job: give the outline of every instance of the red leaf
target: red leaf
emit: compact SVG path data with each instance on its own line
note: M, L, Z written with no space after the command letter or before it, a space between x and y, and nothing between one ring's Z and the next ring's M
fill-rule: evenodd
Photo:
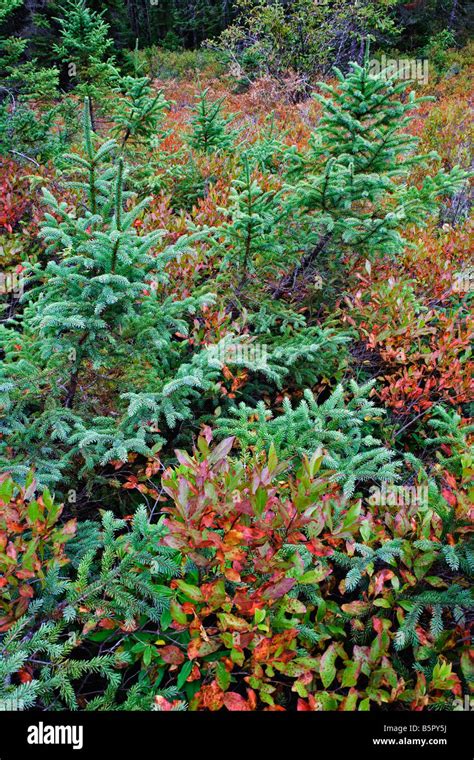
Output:
M173 645L168 645L160 649L160 655L165 662L169 664L178 665L184 662L185 657L183 653L177 646Z
M283 578L283 579L274 583L269 585L262 593L262 598L269 600L273 600L279 598L283 596L296 584L296 580L293 578Z
M18 673L19 680L23 683L28 683L32 681L33 677L31 673L27 668L22 668Z
M223 699L225 707L230 711L250 711L251 709L248 703L242 696L237 693L233 692L228 692L224 695L224 699Z

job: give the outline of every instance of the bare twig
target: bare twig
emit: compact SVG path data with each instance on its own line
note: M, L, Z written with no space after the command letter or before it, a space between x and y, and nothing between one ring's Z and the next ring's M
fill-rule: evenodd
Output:
M13 154L21 157L29 161L39 168L40 164L34 159L19 151L10 148L9 152Z

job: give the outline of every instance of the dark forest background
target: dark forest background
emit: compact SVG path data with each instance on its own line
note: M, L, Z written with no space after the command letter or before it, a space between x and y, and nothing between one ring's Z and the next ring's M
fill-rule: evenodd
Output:
M109 25L118 51L133 46L137 39L139 47L157 44L169 49L195 48L205 40L216 36L235 20L239 13L239 3L234 0L142 0L112 0L106 3L91 0L89 7L101 13ZM413 2L395 3L391 11L397 27L403 30L398 46L400 50L409 51L424 45L431 36L445 29L451 29L461 41L472 33L472 19L474 15L474 3L463 0L414 0ZM31 40L30 53L45 62L50 59L51 43L57 36L57 23L55 19L60 13L61 4L52 0L27 0L9 16L4 32L24 35ZM294 0L278 0L278 4L291 8L295 6ZM249 7L258 3L249 2Z

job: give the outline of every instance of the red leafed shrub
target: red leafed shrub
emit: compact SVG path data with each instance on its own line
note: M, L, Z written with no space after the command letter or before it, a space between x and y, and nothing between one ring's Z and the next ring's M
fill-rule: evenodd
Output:
M274 698L276 688L267 676L278 672L303 679L318 665L315 659L297 656L297 627L309 609L289 593L299 584L329 583L332 570L320 560L333 552L317 538L325 523L321 511L314 503L330 499L333 486L310 475L311 469L317 469L315 461L305 463L306 471L297 493L290 482L277 482L285 467L271 453L267 462L256 463L251 473L241 465L233 465L228 456L234 440L228 438L210 452L206 436L199 439L199 453L193 458L178 451L181 467L164 473L163 488L174 501L165 523L169 533L163 539L165 544L176 549L198 569L183 579L172 581L177 593L170 609L174 629L186 632L189 680L202 684L192 700L192 709L254 710L258 707L277 708ZM243 695L229 689L233 670L246 672ZM295 549L304 546L305 562Z
M0 480L0 631L8 630L12 623L25 612L31 599L35 596L37 585L44 579L46 571L54 565L66 563L65 544L76 532L76 519L57 525L62 512L62 506L55 503L47 489L39 496L35 497L36 483L32 478L26 488L18 487L7 474L2 474Z
M448 623L451 591L462 604L465 582L459 564L448 552L464 551L459 541L465 531L466 501L459 501L453 506L459 528L452 527L447 542L441 510L449 511L444 496L436 495L438 511L416 504L377 505L372 499L343 501L336 486L319 473L321 454L303 460L300 468L290 477L287 463L278 462L274 451L257 455L247 464L231 459L231 438L210 449L211 432L205 428L193 456L177 451L178 465L165 471L161 485L173 503L165 509L163 543L182 557L182 577L171 581L172 598L161 620L161 638L148 645L140 643L132 648L155 677L177 687L191 710L368 710L371 704L403 703L415 710L461 693L461 679L447 655L463 632L464 621ZM434 649L439 634L418 612L416 618L408 614L416 607L429 610L436 598L443 607L447 629ZM422 646L435 665L431 675L412 670L414 650ZM451 564L450 579L439 563L444 551ZM460 493L465 484L446 472L450 485Z
M24 171L13 161L0 162L0 229L4 229L11 233L25 213L29 205L28 194L28 187L25 177Z
M380 366L379 379L383 383L378 395L384 404L399 413L422 412L429 409L436 403L459 404L469 402L474 390L473 380L474 368L471 353L474 324L468 305L468 294L459 285L462 280L462 273L468 269L472 244L470 227L455 229L449 228L439 233L432 231L417 236L414 249L408 249L398 261L381 260L368 267L367 271L357 272L358 286L350 299L345 299L351 308L345 314L345 320L356 328L370 355L376 357Z

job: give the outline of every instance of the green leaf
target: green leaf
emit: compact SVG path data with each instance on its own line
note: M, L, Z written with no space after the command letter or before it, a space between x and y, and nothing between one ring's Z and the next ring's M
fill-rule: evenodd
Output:
M47 509L50 510L53 505L53 500L50 491L46 488L45 488L42 495L43 501Z
M181 591L190 599L195 602L203 601L203 596L201 590L196 586L189 584L182 580L177 580L176 584Z
M336 671L335 662L337 658L337 653L335 649L335 645L331 644L321 658L320 667L320 674L322 682L325 688L329 687L333 681L336 675Z
M256 608L254 614L254 619L257 624L258 624L262 623L266 616L266 610L264 609Z
M230 684L231 679L231 675L226 669L223 663L219 662L216 667L216 680L219 686L223 691L227 690Z
M162 613L161 614L160 620L161 626L163 630L167 630L171 624L172 622L172 618L171 611L168 609L164 609Z
M266 489L259 486L256 492L255 497L255 510L257 515L260 516L263 512L268 500L268 495Z
M13 492L14 488L14 484L11 478L7 478L7 479L3 481L0 485L0 500L7 504L10 502Z
M413 570L417 580L421 580L435 561L437 558L436 552L427 552L416 558L414 563Z
M344 701L343 711L355 711L357 704L358 694L355 689L351 689L348 694Z
M172 619L176 622L181 625L185 625L187 622L187 615L183 610L180 604L174 600L171 600L170 605L170 612Z
M268 468L271 473L276 469L278 463L278 459L274 443L272 442L269 449L268 456Z
M345 516L342 528L343 531L347 531L356 523L358 518L360 514L361 506L361 502L360 500L354 504L348 511Z
M390 609L391 607L389 600L381 597L374 600L373 604L377 607L381 607L383 608Z
M300 697L304 698L308 696L308 691L305 686L301 681L295 681L294 686L293 684L292 690L296 692Z
M344 687L351 687L356 685L358 676L360 671L360 662L350 661L346 666L343 672L341 685Z
M39 521L44 522L44 519L39 506L38 502L34 499L29 505L27 510L29 519L33 522Z
M28 547L22 558L22 565L25 569L29 570L33 570L33 557L36 549L37 543L35 540L30 540Z
M47 524L50 528L56 521L62 507L51 500L50 506L46 505L48 510L47 515Z
M324 599L321 598L318 602L318 606L316 616L316 620L317 622L321 622L324 618L326 614L327 609L327 605Z
M319 471L323 461L324 457L321 453L321 449L319 447L313 454L309 462L309 471L310 477L314 478L314 477Z
M332 572L331 568L326 567L322 567L318 569L313 569L305 573L296 580L300 584L317 584L323 581Z
M193 666L193 662L189 661L186 661L181 668L178 675L177 680L177 689L181 689L185 683L187 679L191 673Z

